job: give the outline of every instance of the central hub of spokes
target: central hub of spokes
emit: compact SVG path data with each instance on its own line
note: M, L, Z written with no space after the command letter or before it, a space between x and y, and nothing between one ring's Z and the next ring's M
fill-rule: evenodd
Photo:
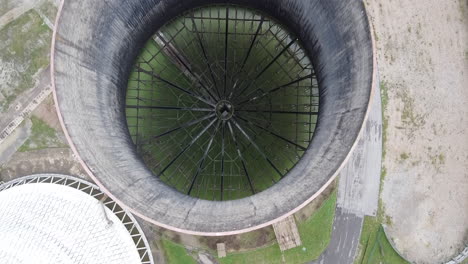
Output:
M216 105L216 109L215 109L217 117L221 120L228 120L233 117L234 111L234 107L230 102L225 100L220 100Z

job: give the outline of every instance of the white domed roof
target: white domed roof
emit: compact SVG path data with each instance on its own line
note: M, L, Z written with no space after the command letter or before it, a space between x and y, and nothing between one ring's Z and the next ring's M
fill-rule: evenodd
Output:
M132 236L118 217L93 196L72 187L50 183L32 183L15 186L0 191L0 263L38 263L52 263L57 264L64 263L120 263L124 264L141 263L140 256Z

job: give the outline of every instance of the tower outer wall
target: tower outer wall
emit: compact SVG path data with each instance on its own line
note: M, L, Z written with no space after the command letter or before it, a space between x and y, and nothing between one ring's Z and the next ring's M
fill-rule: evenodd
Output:
M65 1L59 9L53 38L51 70L55 99L60 121L70 144L89 174L107 194L137 216L160 226L180 232L201 235L226 235L247 232L269 225L286 217L297 211L317 196L333 181L355 144L366 118L375 75L372 36L364 6L361 1L321 0L226 0L178 0L100 1ZM312 59L319 83L321 104L317 128L309 148L295 168L277 184L258 194L239 200L216 202L197 199L182 194L169 187L152 175L137 154L127 129L124 110L125 91L130 71L136 57L143 45L156 30L174 16L194 7L214 3L240 4L261 10L277 18L298 36Z

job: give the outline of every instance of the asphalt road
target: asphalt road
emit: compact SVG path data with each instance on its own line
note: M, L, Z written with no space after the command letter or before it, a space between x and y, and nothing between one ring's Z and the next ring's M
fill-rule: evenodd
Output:
M318 260L311 262L311 264L349 264L353 263L360 237L363 220L363 216L348 211L337 206L331 240L328 247L320 257Z

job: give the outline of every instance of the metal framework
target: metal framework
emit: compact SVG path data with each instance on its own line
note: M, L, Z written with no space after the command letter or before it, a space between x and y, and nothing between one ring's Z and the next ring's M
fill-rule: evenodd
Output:
M77 178L63 175L47 174L42 174L40 175L32 175L13 180L0 185L0 192L16 186L28 184L41 183L47 183L67 186L83 192L101 201L104 206L105 206L113 212L125 227L129 233L137 249L142 264L154 264L153 259L148 242L140 226L134 217L101 191L98 186Z
M319 96L318 85L311 62L298 39L273 19L257 11L237 6L223 5L205 7L192 10L178 17L158 30L145 46L137 60L129 80L126 101L126 114L129 131L139 154L155 176L181 192L191 196L209 200L229 200L242 198L265 190L287 175L307 150L315 129L319 108Z

